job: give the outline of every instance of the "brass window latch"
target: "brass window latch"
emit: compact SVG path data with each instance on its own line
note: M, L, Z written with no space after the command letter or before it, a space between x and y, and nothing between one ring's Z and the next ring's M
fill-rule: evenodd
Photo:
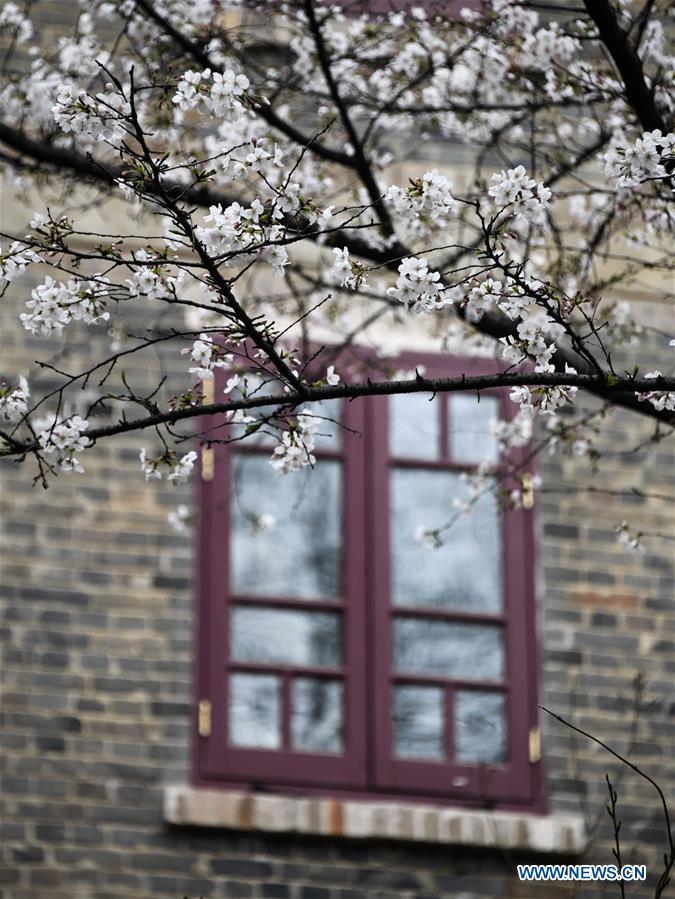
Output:
M531 510L534 506L534 476L530 473L525 473L521 476L522 496L522 508L526 510Z
M213 446L203 446L201 449L201 476L203 481L213 481L215 470L215 459Z
M215 470L215 459L213 447L205 445L201 447L201 477L203 481L213 481ZM215 379L202 379L202 405L209 405L214 403L215 395Z
M198 733L200 737L209 737L211 734L211 714L212 708L210 700L200 700L198 704Z

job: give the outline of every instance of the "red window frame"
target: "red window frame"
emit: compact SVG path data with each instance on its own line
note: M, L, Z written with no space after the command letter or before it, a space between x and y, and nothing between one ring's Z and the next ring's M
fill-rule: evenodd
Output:
M472 468L451 462L445 442L442 462L391 459L388 450L388 398L370 397L343 404L346 436L339 451L317 450L316 457L342 460L343 602L339 603L279 597L237 597L228 594L229 485L231 448L215 444L213 480L198 482L199 525L196 532L198 562L195 679L198 700L211 703L211 734L194 738L194 780L197 785L260 788L270 791L442 801L458 805L544 810L542 759L530 755L531 736L538 726L538 650L536 641L533 512L520 509L501 513L504 604L502 614L434 612L433 617L449 620L498 623L504 628L506 671L502 684L393 674L391 624L395 608L389 603L389 472L396 463L458 471ZM490 766L394 758L392 750L392 685L398 681L444 685L446 727L450 727L453 689L497 689L507 697L508 763ZM340 670L297 669L287 666L230 663L227 657L229 606L255 604L325 611L334 608L343 614L343 665ZM282 676L282 732L284 748L278 750L235 748L227 745L226 670L267 671ZM344 678L344 754L336 756L289 750L290 680L294 674ZM494 372L492 361L403 353L396 362L403 369L424 365L431 378ZM514 408L504 391L497 392L502 417L512 416ZM270 448L247 446L243 440L236 452L270 452ZM526 461L527 448L511 453L518 463ZM435 398L447 411L448 395ZM220 389L224 374L217 372L216 391Z

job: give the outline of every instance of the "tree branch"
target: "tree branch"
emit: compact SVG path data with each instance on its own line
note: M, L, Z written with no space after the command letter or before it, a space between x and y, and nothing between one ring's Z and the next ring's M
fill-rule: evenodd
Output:
M274 406L290 410L307 403L315 403L331 399L355 399L361 397L421 393L443 393L476 391L521 386L536 387L577 387L604 394L608 399L624 391L645 392L656 390L675 390L675 377L652 379L623 377L610 386L600 376L563 373L534 373L500 373L439 379L431 379L418 376L413 380L371 382L319 387L308 386L302 391L290 391L282 396L267 395L222 403L215 403L173 410L88 431L86 436L94 441L102 438L145 429L163 424L172 424L205 416ZM675 413L657 411L647 403L642 403L644 414L675 428ZM20 443L15 438L15 448L9 455L25 454L38 448L35 442Z
M632 47L627 34L620 27L617 16L608 0L583 0L586 10L598 29L600 37L623 81L626 98L638 120L645 131L661 130L664 135L669 130L655 103L653 92L646 83L642 63L636 49Z

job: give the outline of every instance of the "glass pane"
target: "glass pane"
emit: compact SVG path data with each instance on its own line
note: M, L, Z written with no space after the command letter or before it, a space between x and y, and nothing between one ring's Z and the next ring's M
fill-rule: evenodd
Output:
M492 396L482 396L479 403L475 396L466 394L457 394L450 397L449 434L450 454L454 461L469 464L477 464L483 461L487 461L493 464L498 461L498 444L496 436L490 432L491 421L499 419L499 400Z
M311 413L316 425L315 443L318 450L337 450L340 446L342 431L340 424L342 400L336 399L314 403L307 407L307 412ZM278 381L270 377L264 379L256 375L247 374L245 388L247 397L277 396L283 397L283 388ZM277 431L273 422L269 425L264 424L258 429L248 434L245 438L246 444L265 445L275 446L277 441ZM231 401L243 400L244 396L243 375L241 384L233 389L225 398ZM247 432L248 425L235 423L230 426L232 435L242 439ZM251 410L250 415L257 419L274 411L271 406L257 410Z
M429 549L415 537L420 528L437 528L449 521L458 513L452 499L466 497L465 489L458 474L445 471L394 469L391 475L391 560L393 603L397 605L492 612L500 611L502 603L500 523L496 499L491 492L483 495L467 515L460 515L442 535L443 545L436 549Z
M308 413L311 413L316 429L315 441L317 450L336 450L340 447L342 435L342 429L340 425L342 401L338 399L333 399L311 404L308 408Z
M411 618L396 618L394 622L394 663L396 672L403 672L436 675L449 678L465 678L473 680L501 680L504 675L504 655L502 630L499 626L466 624L431 619Z
M225 396L225 400L234 401L239 401L245 398L258 397L270 395L274 396L278 394L283 397L283 387L274 377L250 373L239 373L240 382ZM274 430L270 427L263 425L259 429L249 434L245 438L247 445L253 444L260 445L264 444L275 445ZM232 436L242 438L246 435L248 424L234 423L230 425ZM271 406L259 410L253 409L249 414L257 419L262 415L269 414L272 410Z
M340 591L341 533L341 466L333 461L318 462L317 466L282 476L271 468L268 456L236 454L233 458L234 480L231 503L230 564L230 587L235 594L322 598L335 598Z
M455 756L458 761L490 763L505 762L507 741L506 736L505 699L503 695L491 692L469 691L457 691L455 695Z
M231 745L272 749L280 749L280 680L277 676L252 674L232 674L229 680L229 741Z
M444 716L443 691L440 687L412 686L396 686L394 702L394 751L396 756L406 758L435 759L444 759Z
M389 432L390 452L391 456L435 459L439 458L439 407L436 400L432 400L430 394L403 394L389 396Z
M291 732L293 749L322 752L339 753L342 749L342 698L343 686L341 682L324 680L313 678L295 678L292 685L292 701Z
M341 662L341 641L339 616L333 613L311 612L263 607L240 607L233 608L230 618L230 651L232 660L287 664L304 666L338 667Z

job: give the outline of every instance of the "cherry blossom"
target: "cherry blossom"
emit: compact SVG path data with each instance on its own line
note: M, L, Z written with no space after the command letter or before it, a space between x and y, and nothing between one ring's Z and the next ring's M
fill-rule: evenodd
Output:
M73 472L84 473L84 468L75 454L80 453L90 445L89 439L84 435L89 426L89 422L83 419L78 414L66 418L46 417L34 422L34 427L42 454L50 464L56 467L61 471L67 473Z
M6 384L0 382L0 421L8 423L12 423L18 421L25 415L28 410L28 401L30 397L30 391L26 377L20 376L18 380L18 386L13 388Z

